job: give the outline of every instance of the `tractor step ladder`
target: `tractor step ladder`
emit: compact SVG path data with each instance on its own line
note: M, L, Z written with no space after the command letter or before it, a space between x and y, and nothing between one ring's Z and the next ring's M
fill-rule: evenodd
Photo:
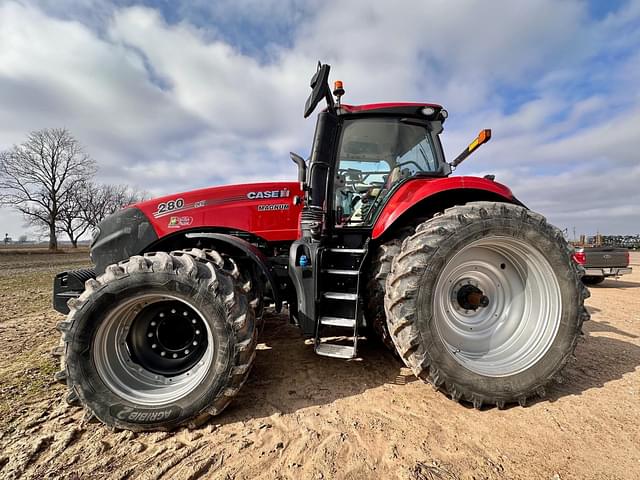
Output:
M347 359L357 358L358 326L361 313L360 298L360 290L361 275L367 254L368 239L363 249L349 248L332 248L326 249L323 255L321 274L322 278L321 283L324 291L320 299L319 317L316 329L315 346L315 351L318 355L336 358ZM349 338L349 344L345 345L323 341L324 335L327 328L331 328L335 331L341 329L345 331L345 337Z

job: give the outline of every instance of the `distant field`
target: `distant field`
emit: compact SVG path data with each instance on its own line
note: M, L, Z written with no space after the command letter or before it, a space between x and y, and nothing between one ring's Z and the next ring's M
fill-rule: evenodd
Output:
M88 245L79 246L75 248L64 246L65 247L60 247L58 251L53 253L49 251L46 245L23 245L13 244L6 246L3 243L0 247L0 255L7 254L32 254L36 253L52 255L53 254L62 254L84 252L90 251Z

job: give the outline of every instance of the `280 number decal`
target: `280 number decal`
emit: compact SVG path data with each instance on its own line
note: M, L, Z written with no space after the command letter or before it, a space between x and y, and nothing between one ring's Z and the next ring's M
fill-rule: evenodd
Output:
M177 198L179 199L172 200L158 204L157 208L156 215L161 215L170 212L183 209L185 204L183 198Z

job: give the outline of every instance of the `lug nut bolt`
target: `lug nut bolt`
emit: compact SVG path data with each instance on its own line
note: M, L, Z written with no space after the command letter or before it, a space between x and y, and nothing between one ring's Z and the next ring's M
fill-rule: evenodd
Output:
M200 330L196 330L195 333L197 335L201 334L200 333Z
M159 316L161 318L162 318L166 315L164 313L160 313Z
M161 356L165 356L166 354L166 352L162 351L160 354Z
M187 355L191 352L187 349L184 351L185 355Z
M153 345L150 347L154 349L157 348L157 344L153 343L155 344L151 344Z
M193 341L192 344L193 346L197 346L198 342L197 341Z
M174 314L176 313L176 310L175 309L171 309L171 313Z
M187 316L188 314L187 310L186 312L185 310L183 313L183 316Z
M177 353L173 353L172 357L175 358L179 357L178 356Z
M197 322L195 321L197 320L193 319L191 320L192 324L195 324Z
M153 333L148 333L148 335L146 335L150 338L153 337Z
M156 326L156 322L154 321L153 321L149 324L152 326Z

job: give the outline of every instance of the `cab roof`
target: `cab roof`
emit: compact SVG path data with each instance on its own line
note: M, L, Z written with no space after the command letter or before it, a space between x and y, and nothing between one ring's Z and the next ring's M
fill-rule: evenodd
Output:
M420 114L422 109L426 107L432 107L437 111L442 110L442 105L431 103L394 102L389 102L387 103L378 103L359 105L353 105L343 104L339 107L342 114L383 114L406 115L413 115Z

